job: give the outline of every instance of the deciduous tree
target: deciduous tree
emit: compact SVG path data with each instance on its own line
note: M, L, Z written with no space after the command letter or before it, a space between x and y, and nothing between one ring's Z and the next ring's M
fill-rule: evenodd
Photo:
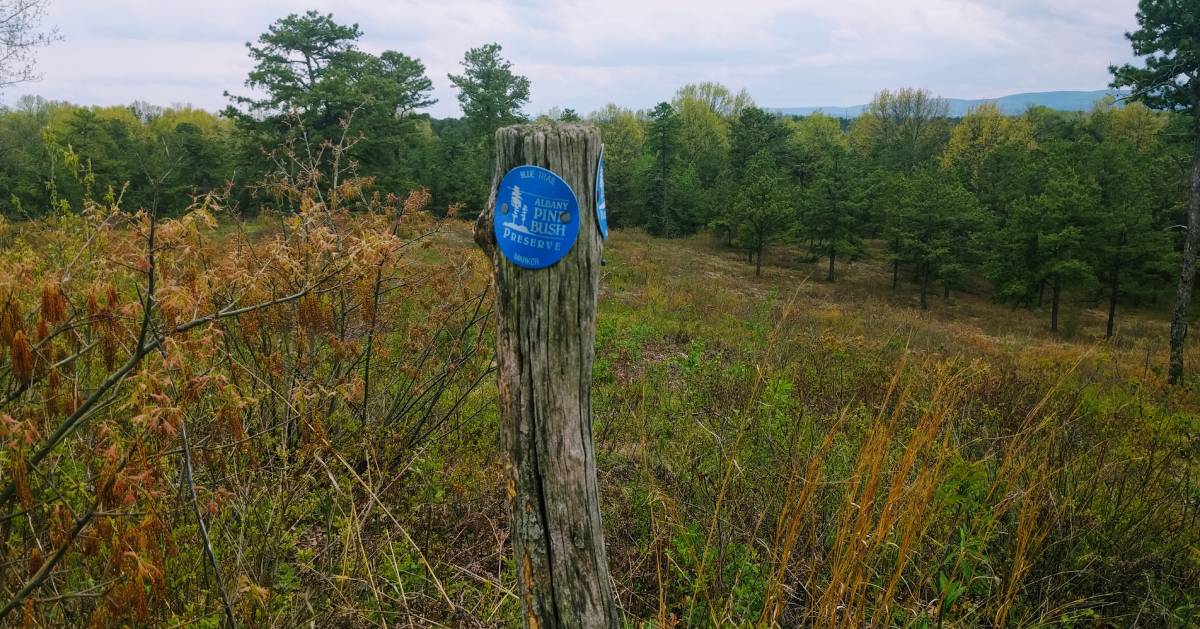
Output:
M951 131L947 145L941 156L942 165L959 179L1001 226L1006 220L1009 208L1028 192L1028 161L1036 144L1032 125L1025 118L1004 116L997 106L989 103L973 108Z
M642 203L642 198L637 189L639 173L647 138L646 122L632 111L610 103L604 108L590 115L588 119L601 129L605 154L605 190L609 224L616 227L639 224L643 222L645 210Z
M924 89L903 88L896 91L884 90L876 94L867 110L856 124L860 140L880 165L906 173L911 173L921 165L934 157L942 148L948 129L948 102Z
M680 121L680 142L684 161L693 165L704 188L711 188L727 163L730 144L729 112L736 108L731 102L732 97L727 89L717 84L707 83L700 85L687 85L677 91L672 103Z
M34 54L36 50L47 45L59 37L55 30L41 30L41 24L50 0L0 0L0 89L37 78Z

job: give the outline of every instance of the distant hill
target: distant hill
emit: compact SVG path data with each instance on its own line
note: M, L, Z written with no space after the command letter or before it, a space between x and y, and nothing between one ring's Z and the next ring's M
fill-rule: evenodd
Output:
M1011 115L1021 114L1032 106L1043 106L1062 111L1089 111L1096 101L1108 95L1121 96L1127 93L1108 90L1094 91L1061 91L1022 93L993 98L977 99L946 99L949 103L949 115L953 117L961 117L976 105L992 102L997 103L1003 113ZM819 111L829 116L848 118L858 117L867 107L865 104L846 107L829 106L809 107L772 108L772 110L787 115L808 115Z

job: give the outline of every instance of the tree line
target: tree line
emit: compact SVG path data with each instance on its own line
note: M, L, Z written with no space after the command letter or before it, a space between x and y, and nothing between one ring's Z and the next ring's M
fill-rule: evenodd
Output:
M760 273L766 252L778 244L801 245L825 266L827 281L836 281L840 266L878 249L891 261L893 290L912 284L924 309L935 292L987 291L997 300L1024 306L1050 305L1048 328L1058 331L1063 304L1080 300L1107 304L1109 336L1120 304L1156 304L1169 298L1185 234L1191 118L1150 109L1140 103L1100 102L1087 114L1034 108L1016 117L984 104L958 120L948 116L947 102L921 89L881 90L863 115L848 121L819 114L789 118L758 107L750 96L710 82L681 87L671 100L641 112L611 104L585 117L604 132L610 221L617 227L639 227L661 237L680 237L706 230L745 255ZM531 85L492 43L466 52L460 74L450 74L464 116L438 120L421 111L433 104L432 83L421 61L396 50L373 55L358 48L359 26L338 24L331 15L308 12L279 19L247 49L255 64L244 85L256 96L226 92L230 105L218 115L186 107L84 107L27 97L0 115L0 212L17 219L78 210L86 197L120 199L125 206L181 211L200 193L225 187L241 211L249 214L281 206L277 193L260 182L267 171L316 162L324 176L336 177L335 159L351 159L377 193L399 199L415 188L428 188L433 206L469 216L483 207L489 191L491 138L499 127L525 120ZM555 109L538 116L539 120L580 121L574 109ZM352 137L347 156L327 148Z
M424 64L406 54L389 50L376 55L360 50L357 43L363 33L357 25L340 25L329 15L310 12L281 18L246 48L255 65L244 84L255 96L226 92L230 104L217 114L185 106L159 107L140 102L128 106L90 107L23 96L12 108L0 109L0 214L24 220L82 208L86 199L119 198L126 207L152 207L168 214L182 212L196 195L226 187L241 212L252 214L280 206L276 193L263 183L265 173L315 162L323 173L332 174L333 146L345 140L346 155L381 194L403 200L412 189L428 188L436 208L463 207L465 213L476 212L486 201L490 176L490 138L497 128L527 119L520 110L529 100L529 79L516 74L495 43L467 51L461 74L448 77L459 90L464 117L438 120L421 111L436 102Z
M836 281L839 263L863 257L867 241L877 241L892 263L894 289L903 275L915 281L922 308L929 306L929 292L985 288L999 300L1021 305L1051 304L1049 328L1057 331L1063 294L1109 302L1111 336L1117 303L1159 301L1171 287L1183 221L1189 151L1187 119L1153 111L1138 103L1099 102L1090 113L1070 113L1035 107L1019 116L1006 116L994 105L982 105L959 120L947 117L947 102L919 89L878 92L864 116L845 121L817 114L801 118L772 115L719 85L682 87L673 99L644 114L612 107L592 116L604 130L611 218L616 224L641 226L660 236L680 236L708 228L760 268L764 253L775 243L801 244L827 265L826 280Z

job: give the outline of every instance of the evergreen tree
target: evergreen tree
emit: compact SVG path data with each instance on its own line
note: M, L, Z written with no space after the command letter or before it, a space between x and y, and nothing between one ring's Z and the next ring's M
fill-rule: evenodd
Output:
M1144 67L1129 65L1109 67L1114 76L1112 87L1132 87L1132 97L1155 109L1184 112L1191 116L1193 141L1192 168L1186 217L1187 230L1183 239L1181 268L1171 326L1169 382L1176 385L1181 381L1184 370L1184 345L1187 335L1189 313L1200 250L1200 4L1189 0L1140 0L1137 18L1140 28L1126 35L1132 45L1133 53L1144 60Z
M815 166L812 181L805 190L803 212L801 220L806 237L813 243L817 252L828 257L827 281L833 282L835 278L835 262L839 255L852 258L860 255L862 250L861 227L861 211L865 204L863 190L861 186L861 172L847 146L834 140L825 144L824 155Z
M357 24L347 26L335 22L332 15L311 12L290 15L273 23L257 42L246 44L255 65L244 84L262 96L227 95L232 102L222 113L234 121L238 130L238 175L243 182L255 183L271 163L262 154L284 144L288 136L303 136L300 144L330 160L329 152L320 150L323 144L344 137L357 138L349 156L361 164L360 174L374 176L385 191L402 193L404 187L416 185L414 173L404 171L402 156L414 149L414 111L437 102L429 96L433 88L421 62L396 51L385 51L377 56L359 50L356 44L362 33Z
M762 151L766 151L770 158L770 163L777 168L785 165L790 154L789 129L776 117L759 108L751 106L742 110L732 125L729 164L733 179L740 179L752 170L752 159Z
M301 115L305 124L316 132L327 135L358 101L349 91L350 83L354 78L351 68L363 61L355 46L362 33L357 24L347 26L336 23L331 15L310 11L303 14L291 14L273 23L259 38L256 44L245 44L255 65L245 83L247 87L262 93L263 97L241 96L225 93L233 102L224 112L244 126L259 120L279 124L281 115L292 111Z
M1073 171L1060 171L1052 173L1044 191L1028 205L1029 222L1038 228L1038 244L1039 274L1051 291L1051 332L1057 332L1062 291L1066 286L1087 287L1095 282L1094 269L1090 263L1090 244L1087 239L1088 227L1096 222L1099 200L1098 189L1095 183Z
M653 160L646 179L646 195L648 213L647 226L650 233L660 236L672 237L682 233L676 216L677 210L671 197L671 177L679 158L679 118L673 107L669 103L661 102L650 112L646 146Z
M1158 145L1153 136L1158 131L1150 131L1150 137L1145 137L1144 131L1163 128L1144 116L1145 108L1133 104L1127 113L1110 108L1094 112L1089 122L1101 139L1093 149L1088 170L1096 174L1100 195L1097 219L1090 225L1088 240L1092 245L1093 265L1108 305L1106 337L1113 337L1118 303L1126 299L1144 300L1152 297L1155 288L1164 285L1173 257L1170 235L1158 223L1154 206L1154 180L1162 175L1144 165L1158 161L1153 154Z
M459 119L432 120L427 142L423 150L426 162L421 170L423 174L421 183L429 188L431 195L431 207L442 208L460 204L466 206L462 216L466 218L474 217L487 202L491 180L491 167L489 155L482 145L483 141L467 121Z
M179 122L164 140L168 153L167 158L171 165L162 192L162 205L174 211L181 211L189 206L196 196L222 188L229 176L224 143L218 138L207 137L199 126L191 122Z
M687 163L677 162L670 171L668 182L668 195L672 215L671 224L675 230L672 235L686 235L694 233L705 225L702 209L705 205L707 193L701 181L695 166Z
M763 256L767 246L784 238L794 229L795 205L795 188L780 172L774 158L769 151L763 150L751 157L746 169L746 174L733 198L732 215L736 241L750 253L754 261L756 275L761 275Z
M1051 302L1051 331L1057 332L1063 291L1068 287L1087 290L1096 285L1093 244L1089 239L1093 227L1100 218L1100 190L1095 180L1080 171L1080 165L1068 154L1069 146L1055 146L1038 161L1046 176L1039 193L1017 204L1009 221L998 234L994 244L993 278L1002 297L1028 302L1036 296L1038 305L1042 304L1045 289L1049 289Z
M449 80L459 90L458 99L466 120L475 132L485 138L489 146L496 130L503 126L524 121L525 117L520 109L529 102L530 84L528 78L514 73L511 62L501 56L502 48L499 44L492 43L467 51L462 62L463 73L459 75L448 75Z
M928 294L932 281L940 279L948 285L959 279L973 264L978 252L977 238L986 229L986 217L974 196L959 183L935 167L927 166L912 175L897 181L897 205L888 220L888 237L896 243L897 254L915 267L920 288L920 304L922 309L928 309Z

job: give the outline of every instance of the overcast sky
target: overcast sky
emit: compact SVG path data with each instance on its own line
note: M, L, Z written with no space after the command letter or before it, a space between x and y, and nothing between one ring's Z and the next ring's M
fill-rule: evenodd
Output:
M532 80L532 115L560 105L587 113L610 101L640 109L668 99L679 85L709 80L748 90L765 107L860 105L880 88L925 87L945 97L978 98L1027 91L1102 89L1108 82L1107 64L1131 58L1123 33L1135 27L1136 0L505 0L348 0L299 3L268 0L53 0L46 23L57 27L64 39L39 53L42 81L8 90L5 103L25 92L85 104L121 104L140 99L163 105L186 103L214 110L224 106L223 90L239 93L250 66L244 45L280 16L312 8L333 14L339 23L358 23L364 33L361 47L374 53L393 48L424 61L440 101L429 111L437 117L460 114L447 72L456 72L465 49L498 41L518 71Z

